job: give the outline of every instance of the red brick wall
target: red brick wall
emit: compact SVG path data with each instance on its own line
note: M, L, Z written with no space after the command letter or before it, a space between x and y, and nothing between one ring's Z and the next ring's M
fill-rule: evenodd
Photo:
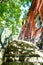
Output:
M27 35L30 31L30 37L31 39L34 38L34 37L42 32L43 32L43 0L33 0L33 2L28 13L27 19L27 23L29 24L29 28L30 28L28 33L27 31L27 27L26 26L28 25L26 24L23 25L27 25L25 26L22 28L23 32L22 35L24 35L25 38L25 35L29 36ZM36 23L36 17L39 12L42 24L42 27L40 29L36 30L36 25L35 27ZM22 37L23 36L21 36L21 37Z
M38 34L40 34L41 32L43 32L43 27L38 30L37 31L35 26L36 25L36 20L35 20L36 15L39 13L40 14L41 20L43 25L43 0L36 0L36 1L34 0L33 2L34 2L34 5L32 4L32 7L30 9L29 13L28 13L28 18L30 23L30 34L31 34L31 38L32 38ZM34 6L36 7L34 8ZM34 10L32 10L33 8ZM36 6L35 5L36 5Z

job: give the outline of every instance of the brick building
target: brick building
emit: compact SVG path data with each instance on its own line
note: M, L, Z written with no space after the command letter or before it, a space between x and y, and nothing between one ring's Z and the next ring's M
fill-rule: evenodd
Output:
M36 38L40 37L41 33L42 35L43 29L43 0L33 0L33 1L29 10L28 14L27 15L27 19L25 23L25 24L22 25L21 32L19 36L19 39L25 39L23 40L27 39L31 40L34 39L38 39Z

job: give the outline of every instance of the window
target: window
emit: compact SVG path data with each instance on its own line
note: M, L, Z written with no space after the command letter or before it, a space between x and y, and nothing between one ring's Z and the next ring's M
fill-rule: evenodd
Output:
M39 13L36 17L36 29L42 28L41 27L42 25L40 16Z

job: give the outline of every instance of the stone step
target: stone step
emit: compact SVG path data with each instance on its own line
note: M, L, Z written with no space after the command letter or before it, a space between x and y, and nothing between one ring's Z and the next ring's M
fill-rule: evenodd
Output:
M5 65L27 65L25 64L30 65L34 65L33 62L23 62L17 61L19 62L14 61L16 62L7 62L2 64Z
M41 57L37 54L13 54L9 53L11 54L5 54L5 57Z

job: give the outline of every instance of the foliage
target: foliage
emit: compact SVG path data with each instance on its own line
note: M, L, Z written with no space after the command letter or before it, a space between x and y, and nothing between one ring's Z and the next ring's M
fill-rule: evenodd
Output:
M22 21L24 21L26 18L28 10L31 4L30 4L32 0L0 0L0 27L2 26L3 27L5 28L5 27L8 27L12 31L13 34L18 34L20 25L21 26ZM20 20L20 17L21 17L21 20ZM5 22L2 22L5 21ZM22 15L23 15L23 16ZM22 17L21 16L22 16ZM4 23L4 24L3 24Z

